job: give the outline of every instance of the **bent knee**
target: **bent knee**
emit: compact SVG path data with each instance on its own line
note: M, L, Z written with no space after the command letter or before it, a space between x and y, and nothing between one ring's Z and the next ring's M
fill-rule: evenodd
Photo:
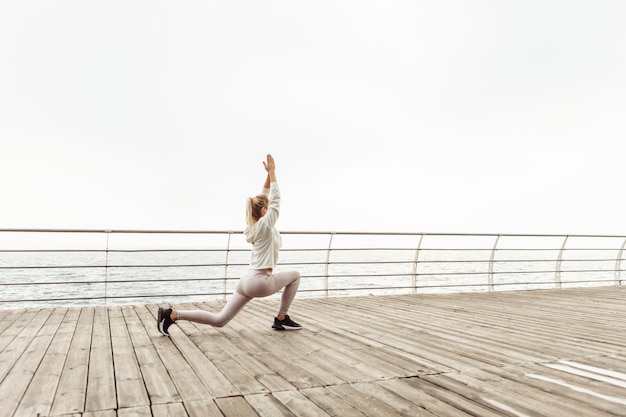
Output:
M226 326L231 320L231 318L226 318L217 321L213 323L213 327L217 327L220 328Z

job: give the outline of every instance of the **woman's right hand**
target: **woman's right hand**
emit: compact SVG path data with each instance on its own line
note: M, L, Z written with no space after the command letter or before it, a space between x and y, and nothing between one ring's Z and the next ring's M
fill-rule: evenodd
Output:
M274 172L275 170L275 163L273 157L269 154L267 154L266 159L267 160L263 162L265 170L269 173L267 174Z

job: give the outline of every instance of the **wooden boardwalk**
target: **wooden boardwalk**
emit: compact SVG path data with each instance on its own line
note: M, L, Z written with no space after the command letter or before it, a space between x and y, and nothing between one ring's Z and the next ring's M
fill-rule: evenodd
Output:
M454 417L475 416L626 416L626 287L542 291L390 296L296 300L290 314L305 327L298 332L274 332L270 327L277 300L255 300L226 327L219 329L185 322L171 330L172 338L159 336L155 325L156 306L134 306L30 310L0 310L0 416L239 416L449 416ZM184 306L216 311L220 302Z

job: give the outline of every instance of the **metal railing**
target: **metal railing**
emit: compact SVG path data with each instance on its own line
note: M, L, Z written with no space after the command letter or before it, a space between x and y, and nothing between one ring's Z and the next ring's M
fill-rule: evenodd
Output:
M327 297L331 296L557 288L581 286L621 285L626 236L608 235L455 234L447 233L283 232L283 244L279 269L298 269L302 276L299 297ZM233 291L237 281L247 268L250 250L240 231L107 230L16 229L0 229L0 308L109 303L149 303L170 301L223 300Z

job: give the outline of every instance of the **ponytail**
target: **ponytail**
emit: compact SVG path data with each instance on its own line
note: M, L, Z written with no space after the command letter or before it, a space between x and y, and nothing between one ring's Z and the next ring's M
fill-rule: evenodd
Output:
M261 194L254 197L248 197L246 204L246 222L249 227L253 226L262 216L261 210L268 204L269 200L266 194Z

